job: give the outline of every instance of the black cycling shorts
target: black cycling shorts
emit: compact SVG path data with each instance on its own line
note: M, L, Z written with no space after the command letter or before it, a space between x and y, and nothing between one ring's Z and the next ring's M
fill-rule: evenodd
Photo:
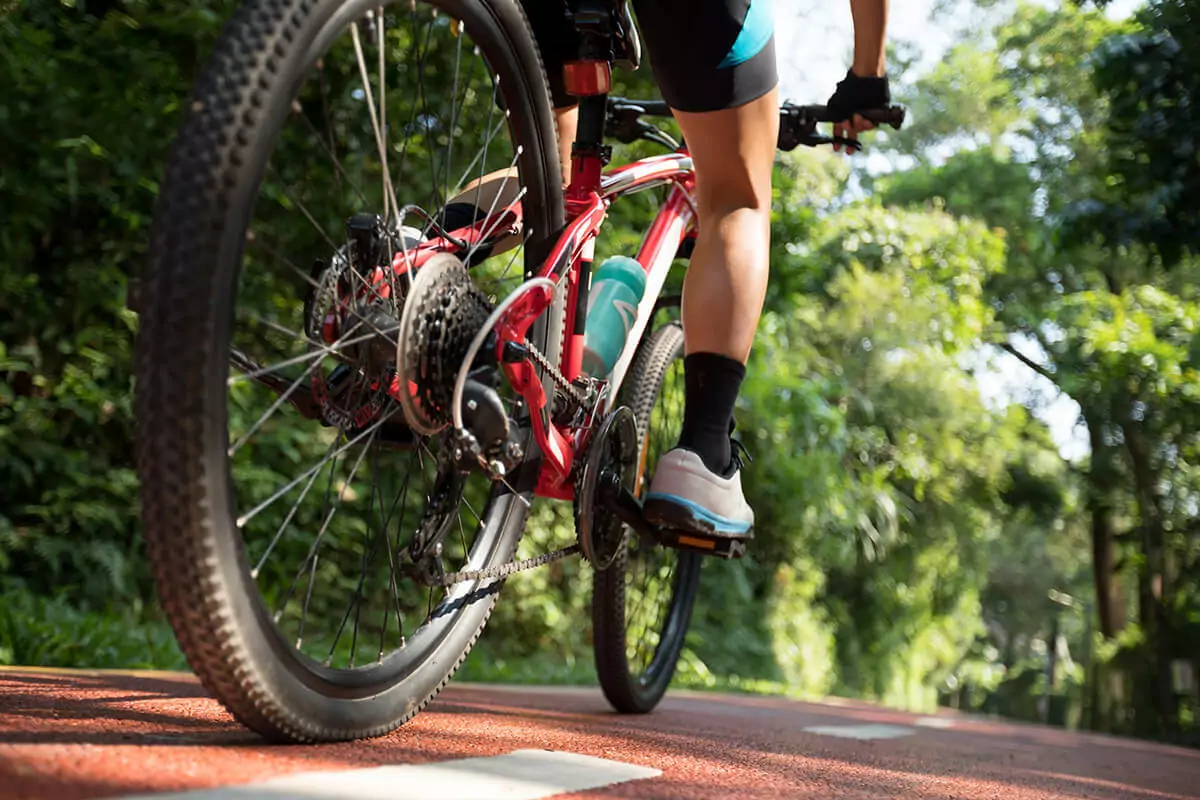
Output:
M772 1L768 0L633 0L633 6L656 80L664 99L672 108L688 112L702 112L737 107L768 93L777 84ZM521 0L541 52L556 109L575 105L576 99L565 92L562 75L562 63L577 57L576 34L567 14L565 0Z

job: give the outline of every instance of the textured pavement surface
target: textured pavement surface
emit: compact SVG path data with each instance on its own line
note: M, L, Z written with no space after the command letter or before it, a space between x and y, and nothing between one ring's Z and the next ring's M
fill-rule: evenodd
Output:
M654 777L630 780L560 797L695 798L1087 798L1133 800L1200 797L1200 752L1138 741L945 714L930 718L853 703L807 703L763 697L672 693L654 714L627 718L611 712L598 690L451 685L425 712L395 733L375 740L323 746L269 746L241 727L187 674L0 670L0 798L98 798L229 786L315 771L354 770L382 765L425 764L538 749L590 756L662 771ZM454 799L456 788L448 783L436 796Z

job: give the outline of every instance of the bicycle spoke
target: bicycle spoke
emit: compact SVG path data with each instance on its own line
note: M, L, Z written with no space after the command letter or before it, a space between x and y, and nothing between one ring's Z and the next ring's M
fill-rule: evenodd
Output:
M464 562L469 562L470 550L467 541L461 513L456 515L460 536L461 544L463 548L463 552Z
M477 163L481 166L477 177L481 179L485 173L488 148L495 135L504 128L506 120L502 119L493 126L492 122L494 115L497 96L497 85L493 83L493 89L489 111L487 127L488 132L482 148L470 162L458 181L458 186L465 184L468 177L474 169ZM478 201L482 186L477 186L474 206L478 208Z
M495 211L497 203L501 195L522 152L522 147L518 146L506 173L492 200L488 211L483 219L490 219ZM481 235L478 240L470 249L463 260L469 262L474 253L490 235L500 221L496 219ZM512 202L514 203L521 200L526 192L526 187L522 187L517 196Z
M315 360L304 371L272 404L244 434L233 444L227 449L227 455L233 457L249 439L288 399L301 384L306 379L322 364L321 360ZM347 336L358 328L357 324L340 339L329 346L331 348L345 346Z
M346 216L345 200L341 185L341 181L344 176L367 206L369 206L361 191L356 184L352 183L342 167L336 153L336 143L333 133L332 121L330 117L328 97L328 87L325 74L324 58L318 60L316 65L321 96L322 112L328 138L327 145L306 115L301 115L309 125L310 130L323 145L335 166L334 181L339 201L339 207L342 217Z
M368 207L372 205L356 182L352 180L341 163L334 149L332 130L328 130L329 142L326 141L309 118L304 113L298 114L306 123L309 129L320 144L333 163L334 167L334 179L341 211L341 216L347 217L341 182L343 178L363 203L364 207ZM323 106L326 102L324 81L322 78ZM328 110L326 105L324 110L328 129Z
M496 296L492 290L497 288L508 276L520 253L525 245L525 240L520 245L514 248L509 260L500 275L489 281L487 285L488 289L487 293L491 296Z
M227 380L227 385L231 386L269 374L283 368L300 364L327 356L337 354L342 348L370 340L374 338L374 334L365 334L352 339L340 340L340 344L326 345L317 350L284 360L271 365L237 375L231 375ZM352 330L357 329L357 324Z
M396 578L396 559L395 554L398 550L399 543L398 526L397 527L397 538L395 544L387 532L388 525L396 508L396 500L394 500L392 508L381 526L388 546L389 570L389 587L390 599L394 604L396 609L397 631L400 637L400 647L404 646L403 624ZM397 494L397 498L401 505L401 522L404 517L403 509L406 503L411 472L406 474L401 492ZM381 661L385 643L389 606L385 604L385 610L384 623L381 630L380 649L378 657Z
M399 208L389 172L385 141L381 126L381 119L376 111L367 68L362 48L357 22L351 22L350 30L361 79L378 150L381 167L384 204L384 215L385 223L393 211L398 216Z
M479 514L475 510L468 500L464 497L462 500L463 503L474 518L477 524L482 526L483 522Z
M315 218L304 204L299 199L295 197L280 182L280 190L285 198L299 209L304 217L308 220L315 230L319 233L331 250L337 251L338 247L333 241L324 228L317 222ZM281 180L273 165L268 165L268 174Z
M311 595L314 584L316 557L319 540L314 542L304 563L290 585L276 613L276 621L278 622L294 592L297 581L304 573L309 561L313 562L314 567L307 585L302 614L300 619L295 647L298 651L302 644L307 610L311 601ZM333 483L333 478L336 472L336 457L331 466L326 489L325 507L328 507Z
M256 565L251 571L251 577L256 579L265 563L294 517L320 473L319 470L314 472L301 492L300 496L291 508ZM327 458L337 444L337 439L335 439L327 452Z
M437 118L430 114L428 106L428 95L425 84L425 57L428 53L428 44L432 35L433 21L432 16L427 28L425 53L418 59L418 94L421 104L421 116L426 148L430 155L431 161L436 150L430 135L430 130ZM430 165L434 168L430 169L431 189L429 208L433 209L441 206L437 196L437 165ZM424 231L428 233L428 222Z
M247 321L254 323L291 337L297 341L319 347L325 346L325 343L311 338L305 334L294 330L276 322L267 319L260 316L255 315L247 318Z
M307 567L311 564L308 592L309 596L315 579L320 545L328 528L345 497L346 492L352 483L365 455L371 444L370 440L360 453L342 486L338 491L335 499L331 504L308 555L293 582L293 586L299 579ZM300 624L301 633L298 637L296 648L300 648L303 628L307 616L310 596L306 598ZM330 487L332 487L332 477L334 470L331 470ZM370 438L374 440L374 432Z
M404 142L401 149L397 174L399 181L404 185L404 168L411 139L411 134L418 119L418 106L414 102L408 122L404 129ZM416 49L415 57L418 67L416 71L420 75L425 52L429 43L429 30L433 24L431 18L423 46L419 41ZM416 10L414 6L410 13L410 20L417 26Z
M247 523L260 513L314 472L322 468L329 460L325 459L288 483L269 498L239 518L236 523L239 528L243 528ZM398 412L398 407L392 407L373 424L334 452L333 457L335 458L368 436L372 436L384 423Z
M454 101L458 94L459 79L461 59L462 42L465 37L465 26L460 22L456 45L454 72L453 82L450 96L452 103L450 111L450 122L444 167L445 181L444 197L450 198L450 189L449 180L452 168L452 152L455 127L458 120L457 108Z
M378 55L379 127L383 153L386 157L388 137L386 106L386 77L385 64L386 58L385 35L386 21L383 7L379 6L376 13L377 21L377 46ZM396 200L394 188L391 183L390 171L385 159L383 166L385 207L385 225L389 218L386 207L386 201L390 200L393 212L398 215L399 206Z
M378 535L372 536L369 530L364 533L360 572L353 599L347 609L331 644L327 658L331 658L337 647L352 610L355 618L350 649L349 668L353 668L358 636L358 631L362 608L363 592L370 566L374 563L382 536ZM378 451L372 448L372 479L376 482L378 473ZM367 514L368 518L372 518L375 493L373 488Z

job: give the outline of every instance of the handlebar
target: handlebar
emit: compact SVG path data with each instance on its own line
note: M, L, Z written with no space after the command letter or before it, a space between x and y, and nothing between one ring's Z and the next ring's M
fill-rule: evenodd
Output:
M640 116L671 117L671 110L665 101L657 100L635 100L617 97L608 97L608 130L619 140L627 143L640 139L649 139L671 147L672 140L652 125L641 121ZM811 146L834 143L862 146L842 137L820 135L816 129L818 124L840 122L845 120L836 119L826 105L796 105L786 101L780 109L779 149L789 151L800 145ZM886 107L861 111L860 115L876 125L887 125L897 130L902 126L906 113L904 107L892 105Z

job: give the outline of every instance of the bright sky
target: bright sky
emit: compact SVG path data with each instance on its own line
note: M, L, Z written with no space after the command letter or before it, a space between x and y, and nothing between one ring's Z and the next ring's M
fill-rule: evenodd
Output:
M776 46L780 72L781 97L800 103L824 102L847 70L852 50L852 25L848 2L819 2L815 0L776 0ZM987 403L998 408L1013 402L1025 403L1047 424L1062 456L1072 460L1082 459L1090 452L1085 429L1078 424L1078 405L1058 391L1051 382L1033 373L1012 356L998 350L979 354L975 363L980 392ZM939 61L956 36L951 27L969 25L974 4L968 0L942 0L950 12L938 25L929 20L936 0L907 0L890 5L889 40L917 43L922 55L918 68L925 68ZM1109 17L1124 18L1140 5L1142 0L1113 0L1107 10ZM1013 342L1023 354L1040 361L1037 345L1030 342Z

